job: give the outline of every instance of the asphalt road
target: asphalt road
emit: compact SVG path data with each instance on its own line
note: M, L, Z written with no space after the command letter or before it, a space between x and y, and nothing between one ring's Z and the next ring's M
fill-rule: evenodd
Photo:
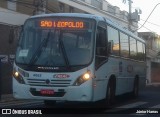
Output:
M36 102L33 101L33 102L28 103L11 105L7 105L6 108L15 108L24 110L29 108L30 109L37 109L42 110L43 115L46 112L50 113L49 117L50 116L55 116L64 117L62 116L68 117L72 116L81 117L95 117L99 116L110 117L126 117L131 116L136 117L134 116L147 117L160 117L160 85L151 85L153 86L148 86L143 90L140 93L137 99L133 98L129 95L118 96L116 99L117 99L116 104L109 108L104 110L99 108L99 105L91 103L79 103L71 102L73 103L63 102L59 102L55 105L53 106L45 106L43 102L42 101Z

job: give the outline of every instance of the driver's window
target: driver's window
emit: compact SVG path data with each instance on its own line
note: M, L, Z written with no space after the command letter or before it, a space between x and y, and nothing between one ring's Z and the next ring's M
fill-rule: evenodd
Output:
M107 56L107 45L105 44L107 44L106 40L107 42L106 37L106 29L101 27L98 27L96 37L97 38L96 41L96 55L101 56Z
M103 25L99 25L97 28L96 37L96 62L95 60L96 64L95 62L96 69L97 68L107 60L107 30L105 26L106 24L103 23Z

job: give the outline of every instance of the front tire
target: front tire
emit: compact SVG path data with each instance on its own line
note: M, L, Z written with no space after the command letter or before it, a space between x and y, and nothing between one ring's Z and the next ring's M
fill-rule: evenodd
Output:
M109 82L107 86L106 96L104 100L103 98L102 102L101 100L102 108L105 108L106 110L106 108L111 106L115 101L115 84L114 80L113 80L109 81Z
M115 86L113 81L109 83L107 88L106 99L106 104L107 106L111 106L115 101Z

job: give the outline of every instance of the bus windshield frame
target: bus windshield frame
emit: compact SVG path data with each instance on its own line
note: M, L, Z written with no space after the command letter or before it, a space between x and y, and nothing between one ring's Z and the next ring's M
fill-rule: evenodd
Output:
M81 66L81 68L88 65L92 62L93 59L94 49L96 22L94 19L84 18L79 18L73 17L75 18L63 17L55 17L47 18L41 17L43 18L32 18L27 20L20 35L20 37L16 53L16 57L15 62L18 65L22 65L24 69L37 68L42 68L46 67L52 69L52 71L56 69L64 68L69 70L70 69Z

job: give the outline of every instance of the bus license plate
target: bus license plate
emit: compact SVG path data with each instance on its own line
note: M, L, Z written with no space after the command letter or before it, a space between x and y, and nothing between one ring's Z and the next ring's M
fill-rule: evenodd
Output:
M54 90L43 89L41 90L40 91L41 94L53 95L54 94Z

